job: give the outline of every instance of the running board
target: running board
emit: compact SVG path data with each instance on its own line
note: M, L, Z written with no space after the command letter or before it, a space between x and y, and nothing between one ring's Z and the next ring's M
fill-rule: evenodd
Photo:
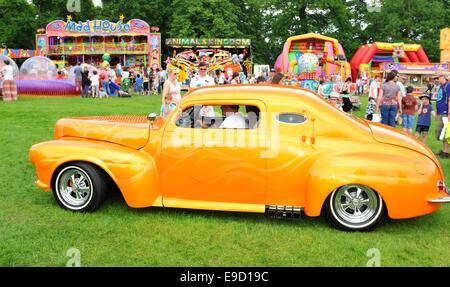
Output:
M266 213L269 218L282 219L297 219L301 217L301 214L304 209L303 207L285 206L281 206L270 205L266 206Z

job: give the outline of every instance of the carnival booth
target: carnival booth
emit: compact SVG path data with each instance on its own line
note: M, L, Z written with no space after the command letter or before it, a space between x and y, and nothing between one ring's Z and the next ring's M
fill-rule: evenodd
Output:
M350 76L350 67L346 60L346 56L341 44L336 39L312 33L289 37L284 45L283 51L278 57L275 64L275 69L286 74L293 74L302 82L306 83L301 85L316 86L320 78L327 82L344 80Z
M356 81L357 77L369 80L375 76L382 76L382 68L385 63L396 63L400 62L405 63L419 63L428 64L429 62L427 55L421 45L413 44L376 42L374 43L361 46L356 52L350 62L353 80Z
M167 65L179 68L180 70L179 80L183 82L187 79L189 74L196 73L199 62L204 62L208 64L208 72L211 73L221 69L228 77L237 72L252 73L251 43L250 39L209 39L205 38L195 39L180 39L170 38L165 40L169 50L169 55L171 55L167 61Z
M399 74L407 76L406 86L410 86L414 87L414 92L412 93L416 96L420 96L424 93L430 88L432 93L435 89L429 87L433 87L436 88L434 81L435 76L439 74L450 74L449 68L450 66L449 64L444 64L432 63L428 64L416 63L384 63L381 67L382 74L383 78L389 71L396 70L400 73Z
M55 61L62 61L70 65L74 65L78 62L82 63L86 63L97 66L102 63L102 55L109 54L111 58L110 64L114 65L119 63L125 66L131 67L143 65L150 65L158 69L161 65L160 33L154 33L160 29L156 27L151 27L144 21L137 19L133 19L125 23L123 15L118 22L111 22L107 20L91 20L74 22L69 15L67 21L57 20L48 24L44 32L36 35L36 42L37 52L39 55L46 56Z

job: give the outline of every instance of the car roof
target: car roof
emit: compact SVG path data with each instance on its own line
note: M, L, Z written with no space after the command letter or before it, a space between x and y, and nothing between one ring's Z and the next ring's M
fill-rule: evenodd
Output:
M309 99L315 101L322 101L316 94L309 90L292 86L286 86L271 84L242 84L238 85L221 85L202 87L190 90L183 98L183 102L210 100L212 95L217 96L223 95L224 99L231 100L236 99L243 100L241 99L254 100L263 100L266 102L280 102L298 101L299 97L303 99ZM259 95L256 97L250 97L250 93L252 96Z

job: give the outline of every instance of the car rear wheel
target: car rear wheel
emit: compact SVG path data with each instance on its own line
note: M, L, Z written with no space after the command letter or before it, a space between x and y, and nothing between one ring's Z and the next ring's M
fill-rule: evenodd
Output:
M327 198L325 206L326 216L330 223L338 229L348 231L370 231L376 228L384 219L386 209L381 196L372 189L366 186L353 184L349 185L346 185L336 190Z
M107 184L106 177L103 171L97 167L86 163L73 163L60 169L57 174L52 188L55 199L60 206L68 210L86 212L95 210L99 207L105 196L107 189Z

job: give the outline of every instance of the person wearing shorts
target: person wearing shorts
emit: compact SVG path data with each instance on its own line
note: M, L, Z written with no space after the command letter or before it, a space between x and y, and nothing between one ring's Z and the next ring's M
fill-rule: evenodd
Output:
M450 83L448 83L445 75L443 74L438 75L438 81L440 86L437 93L436 104L436 111L437 115L436 124L436 139L440 142L440 135L443 128L444 127L443 118L447 118L450 104L449 98L450 96ZM438 153L439 157L444 158L449 158L449 154L448 152L449 144L445 138L443 141L443 150Z
M418 103L416 98L412 95L412 93L414 89L411 85L406 88L406 96L402 98L402 103L401 101L402 107L402 127L403 131L409 133L407 134L413 135L414 122L415 116L415 112L417 108Z
M421 103L419 107L418 114L418 119L416 129L415 138L418 139L420 135L422 143L426 144L426 141L428 133L431 123L431 115L435 116L436 115L433 109L433 107L430 103L431 98L427 95L423 95L419 98L421 101Z

